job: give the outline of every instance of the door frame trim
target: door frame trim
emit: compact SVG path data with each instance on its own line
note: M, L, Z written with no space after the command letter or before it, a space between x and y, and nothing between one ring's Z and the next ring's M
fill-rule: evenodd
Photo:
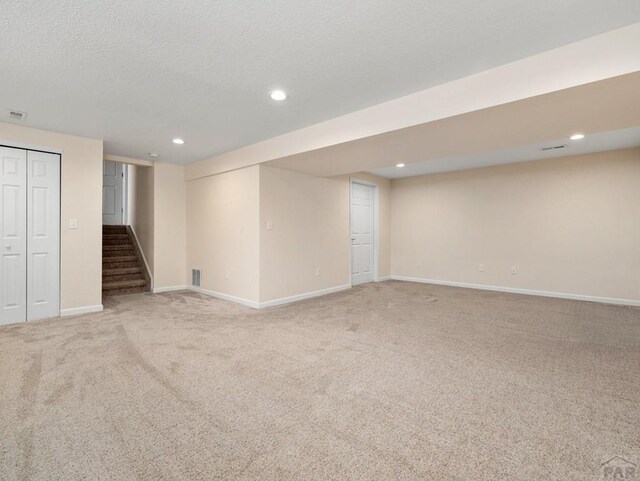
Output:
M0 139L0 147L6 147L20 149L25 150L36 151L46 153L57 154L62 156L63 150L61 149L51 148L23 142L10 141L5 139Z
M349 230L348 234L349 244L349 285L353 288L352 275L352 255L351 232L352 221L351 214L351 206L352 188L353 184L357 184L372 187L374 192L373 227L374 242L373 245L373 266L374 270L373 277L373 282L379 282L379 241L380 237L379 228L379 186L377 183L361 179L356 176L349 176Z
M125 226L129 225L129 210L128 206L129 196L128 178L129 174L129 164L123 163L123 189L122 198L123 196L122 205L122 225Z

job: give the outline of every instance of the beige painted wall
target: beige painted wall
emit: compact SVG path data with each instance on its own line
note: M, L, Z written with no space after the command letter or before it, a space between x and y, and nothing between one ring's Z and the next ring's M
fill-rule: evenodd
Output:
M208 290L256 302L266 302L310 292L344 286L350 284L349 261L349 175L330 179L311 176L264 165L260 165L187 182L187 273L193 266L202 268L202 288ZM362 173L353 177L379 184L380 191L380 276L390 276L390 180ZM229 280L224 278L225 271L229 271ZM320 268L320 275L316 277L316 268Z
M202 281L201 288L255 302L259 299L259 165L187 182L187 271L194 267L202 269ZM225 271L229 278L225 280Z
M61 180L61 310L101 305L101 258L102 234L101 230L102 214L102 174L103 146L102 141L24 127L12 124L0 123L0 144L5 144L49 150L62 151ZM72 230L68 228L71 217L78 219L78 229Z
M180 287L186 285L186 263L187 253L186 230L186 183L184 179L184 167L178 165L158 163L151 166L128 165L128 202L129 222L136 234L153 278L153 289L159 289L173 287Z
M130 224L135 233L146 260L151 275L155 277L154 267L154 167L130 166L130 170L136 172L129 181L135 184L133 188L134 194L129 200L133 214Z
M640 148L608 152L396 180L392 181L392 275L632 300L640 299ZM510 266L517 266L517 275L510 275ZM479 264L485 265L485 272L479 272Z
M263 302L315 291L348 285L349 281L349 199L348 182L332 179L319 178L262 165L260 172L260 301ZM316 277L316 268L320 268L320 275Z
M186 185L184 178L184 167L170 164L156 163L153 168L154 178L154 262L154 289L185 285L187 269L186 261L187 256Z

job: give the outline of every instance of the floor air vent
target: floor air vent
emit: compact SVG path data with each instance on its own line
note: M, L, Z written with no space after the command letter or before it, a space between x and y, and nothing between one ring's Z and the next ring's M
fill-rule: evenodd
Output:
M201 270L199 269L192 269L192 286L199 287L200 287L201 283Z

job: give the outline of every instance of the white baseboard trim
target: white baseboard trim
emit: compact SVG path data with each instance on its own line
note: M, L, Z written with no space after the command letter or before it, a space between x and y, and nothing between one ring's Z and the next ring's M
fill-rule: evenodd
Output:
M259 303L259 308L264 308L282 305L291 303L336 292L337 292L352 288L350 284L341 285L333 287L315 291L308 292L292 296L265 301Z
M152 292L155 292L154 285L154 281L152 272L149 266L140 242L133 226L134 225L129 225L129 226L134 237L138 247L140 250L146 269L149 276L152 290Z
M583 295L557 292L495 286L460 282L429 279L391 275L392 280L431 284L474 289L485 290L500 292L546 297L594 302L608 304L634 306L640 306L640 300L634 300Z
M155 286L152 290L153 293L160 293L173 291L188 290L190 289L190 286L183 285L180 285L176 286L171 286L155 288Z
M248 307L256 309L260 309L260 305L258 302L234 296L193 286L188 286L187 289L196 292L213 297L232 302Z
M60 317L63 317L83 314L99 312L103 311L103 305L101 304L99 305L85 306L73 308L60 309Z
M387 276L378 277L374 282L382 282L393 279L391 275L387 275Z
M184 288L206 295L239 304L250 308L259 309L277 306L291 303L315 297L350 289L351 285L347 284L320 290L308 292L296 295L262 302L258 302L223 293L192 286L184 286Z

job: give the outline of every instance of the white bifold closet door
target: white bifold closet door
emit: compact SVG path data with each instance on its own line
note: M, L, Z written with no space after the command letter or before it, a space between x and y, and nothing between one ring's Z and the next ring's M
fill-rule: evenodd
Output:
M25 321L27 313L26 304L27 246L26 211L27 151L0 147L0 155L1 211L2 216L0 224L2 244L0 246L1 259L0 272L0 324L5 324Z
M0 324L14 323L51 317L59 315L59 286L60 156L55 154L4 147L0 147L0 214L0 256Z

